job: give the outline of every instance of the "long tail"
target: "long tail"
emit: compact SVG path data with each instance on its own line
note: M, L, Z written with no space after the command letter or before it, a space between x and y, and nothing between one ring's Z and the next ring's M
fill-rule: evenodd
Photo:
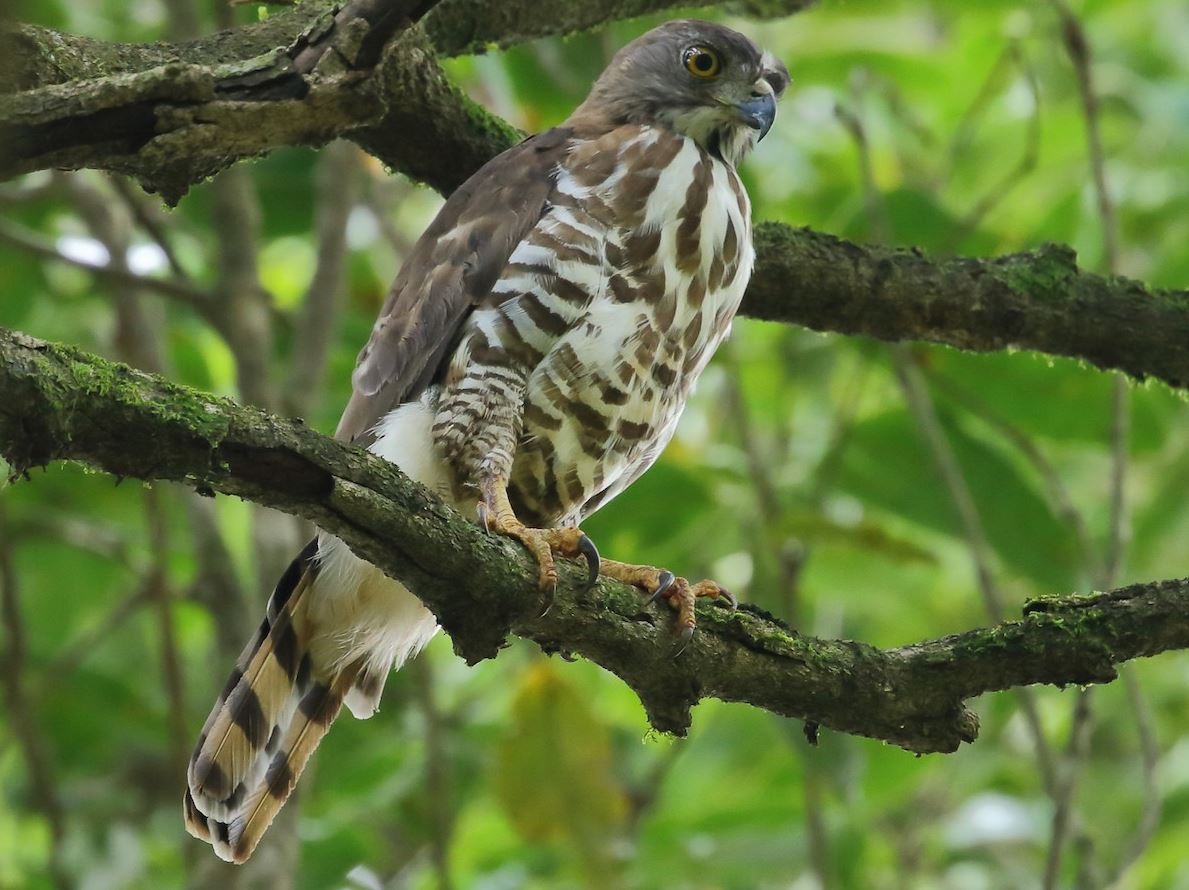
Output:
M326 672L313 665L308 645L312 629L309 625L307 596L317 576L317 542L311 542L291 565L277 585L264 622L242 654L220 698L210 714L190 762L184 808L186 827L191 834L212 844L219 857L238 864L247 859L296 784L312 752L331 725L361 671L360 661Z
M368 718L376 709L388 674L418 652L438 630L432 615L407 589L357 557L338 539L323 534L304 548L279 581L268 606L266 618L240 657L201 734L189 766L184 805L185 826L192 835L211 844L220 857L235 863L245 862L292 791L309 758L345 703L357 718ZM432 459L432 406L413 403L400 408L387 418L373 449L428 485L443 486L442 467Z

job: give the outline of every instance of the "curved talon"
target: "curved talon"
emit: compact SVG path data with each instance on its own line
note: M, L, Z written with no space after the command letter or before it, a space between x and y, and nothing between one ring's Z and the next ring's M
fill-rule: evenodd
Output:
M485 532L491 533L489 509L484 501L479 501L477 505L477 514L479 523L484 527Z
M727 608L728 608L732 611L738 610L738 600L730 591L720 587L719 590L718 598L726 601Z
M683 653L687 647L693 636L695 631L695 627L691 625L683 628L679 634L679 638L681 642L680 648L674 653L673 658L675 659Z
M651 595L645 605L650 605L666 594L675 581L675 577L672 572L665 570L659 573L657 577L657 588Z
M577 543L577 550L586 560L588 568L588 578L582 590L584 593L592 589L598 580L601 561L600 554L593 540L583 532Z
M555 600L556 588L556 581L543 588L545 603L543 610L538 614L538 620L545 617L551 610Z

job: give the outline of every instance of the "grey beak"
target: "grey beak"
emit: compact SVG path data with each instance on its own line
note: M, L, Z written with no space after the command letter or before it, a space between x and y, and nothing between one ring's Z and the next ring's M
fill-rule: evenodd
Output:
M776 116L776 98L771 92L762 95L753 97L736 104L747 126L760 130L758 139L763 139L770 129Z

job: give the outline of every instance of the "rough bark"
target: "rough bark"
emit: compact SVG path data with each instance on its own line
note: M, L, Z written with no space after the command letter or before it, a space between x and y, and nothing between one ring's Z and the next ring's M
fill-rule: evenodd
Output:
M225 31L197 41L141 45L111 44L64 35L49 29L0 22L0 100L0 178L49 167L72 169L91 167L127 174L174 204L190 187L237 161L285 145L321 145L340 135L383 120L387 104L381 91L425 75L424 68L437 70L431 54L416 51L425 38L410 27L434 5L434 0L351 0L313 12L306 5L261 26ZM401 37L414 37L407 47Z
M1043 599L1028 604L1023 619L886 651L860 642L808 638L758 610L699 609L700 631L678 657L667 610L643 607L637 591L604 579L586 596L574 593L582 571L566 564L554 606L544 615L531 559L515 543L483 533L383 460L283 419L61 346L0 328L0 453L19 475L54 460L75 460L118 476L179 481L203 493L234 495L307 518L343 538L357 553L406 583L437 615L459 654L471 662L496 655L509 632L534 641L546 651L582 655L616 674L638 694L655 728L682 734L691 722L690 708L704 697L743 702L835 730L878 738L915 752L948 752L976 738L978 725L964 701L981 693L1034 683L1083 684L1111 681L1118 662L1189 646L1189 580L1156 581L1089 596Z
M796 323L816 330L867 336L887 341L922 340L980 352L1015 347L1082 359L1102 369L1120 370L1141 381L1151 376L1179 389L1189 386L1189 290L1156 290L1130 278L1092 274L1078 267L1073 249L1050 243L1031 251L985 259L963 257L933 258L919 250L855 244L829 235L769 222L756 227L757 265L742 306L743 313L754 318Z

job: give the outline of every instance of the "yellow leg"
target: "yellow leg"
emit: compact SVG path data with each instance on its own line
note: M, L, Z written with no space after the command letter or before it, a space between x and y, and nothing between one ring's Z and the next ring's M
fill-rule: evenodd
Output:
M504 480L498 478L482 482L481 489L483 497L478 506L480 520L487 530L520 540L538 562L541 588L551 595L555 591L558 577L554 554L571 558L584 557L588 566L588 588L597 581L600 561L598 552L592 540L578 528L550 528L540 529L526 527L516 516L510 505Z

